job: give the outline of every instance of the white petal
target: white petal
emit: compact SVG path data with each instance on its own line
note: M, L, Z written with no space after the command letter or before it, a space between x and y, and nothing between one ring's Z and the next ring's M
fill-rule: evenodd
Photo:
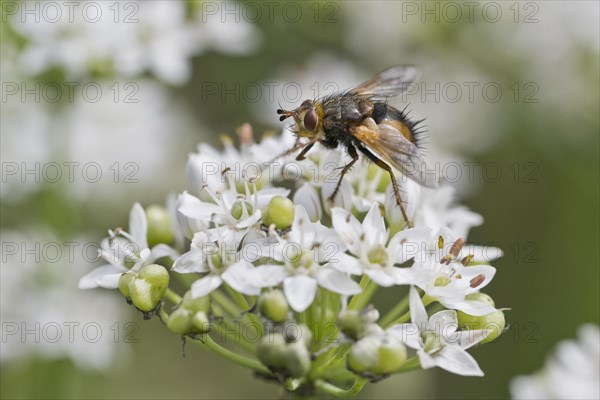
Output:
M298 205L295 207L295 211L294 220L292 226L292 233L295 235L291 235L295 240L296 236L301 239L302 237L303 242L298 244L304 247L308 247L313 244L315 231L314 230L314 224L310 220L307 213L303 206Z
M418 262L424 262L425 258L425 254L426 244L430 239L432 232L429 228L411 228L409 229L405 229L399 232L391 238L387 248L390 255L393 255L395 263L403 263L411 259L414 259Z
M254 225L260 220L261 216L261 210L258 210L255 212L247 218L241 221L237 224L234 226L239 229L244 229Z
M256 267L252 272L253 277L252 277L254 285L261 287L271 287L275 286L279 284L286 278L287 274L285 267L278 265L271 265L267 264Z
M349 212L347 210L340 208L334 208L331 210L332 216L332 225L352 254L359 256L361 255L361 236L363 236L363 228L359 221Z
M385 245L387 241L387 233L383 217L381 211L379 203L375 202L374 201L369 211L365 217L362 224L367 243L372 247L376 245Z
M458 346L451 345L447 345L433 356L434 359L437 366L455 374L466 376L483 376L484 374L473 357Z
M316 222L320 220L322 215L322 211L321 202L317 192L310 184L305 184L294 194L293 199L294 204L302 205L305 209L309 217L312 222Z
M385 287L389 287L395 285L396 281L395 277L388 273L386 269L369 268L364 270L364 274L368 276L371 280L380 286Z
M196 281L192 284L191 289L192 297L195 298L202 297L207 295L211 292L216 289L222 284L222 280L219 276L213 275L208 275Z
M207 264L203 261L205 261L205 257L202 251L199 247L192 245L189 252L185 253L176 259L172 267L173 271L180 273L207 272L209 270Z
M460 300L446 299L440 298L439 302L447 308L452 309L459 310L464 312L470 315L476 316L480 316L488 314L494 312L495 308L489 304L481 302L469 300Z
M423 369L427 369L435 367L437 365L436 362L433 357L426 352L422 349L419 349L417 352L420 362L421 366Z
M417 324L413 323L405 323L401 324L397 324L390 327L386 331L393 335L399 340L406 344L409 347L415 349L420 349L423 345L421 339L420 332L420 328Z
M347 296L357 294L361 292L360 285L349 277L348 275L327 266L324 266L317 271L316 276L319 285L333 292Z
M458 327L458 323L456 311L452 310L445 310L436 313L431 316L428 322L427 327L427 331L434 331L442 334L443 337L447 337L451 335L456 331Z
M284 280L284 291L289 304L290 304L291 308L298 312L301 312L307 309L313 301L315 297L317 289L317 283L314 279L307 276L295 276L293 277L289 277Z
M248 295L260 295L260 288L254 284L252 277L252 270L255 268L248 262L243 260L230 266L221 274L221 278L231 287L238 292Z
M347 273L355 275L361 275L363 272L360 260L350 255L343 253L335 255L337 263L332 260L328 262L329 266L341 272Z
M114 289L118 287L118 282L120 277L123 273L128 271L125 267L107 264L96 268L80 279L78 285L79 289L87 289L99 287L110 289Z
M194 196L185 193L181 195L183 197L178 211L186 217L203 221L211 221L215 215L223 215L224 213L223 209L217 205L201 201L201 200Z
M449 337L445 337L445 342L456 345L464 349L467 349L475 345L480 342L488 336L493 330L498 327L488 326L487 325L486 329L470 330L457 331Z
M424 306L417 290L414 286L411 286L410 293L410 302L411 322L418 324L420 326L426 326L428 321L428 317Z
M146 215L144 210L140 204L136 202L133 206L130 212L129 219L129 233L132 237L141 250L142 249L148 248L147 241L147 222Z
M148 260L148 262L152 262L159 259L164 257L168 257L174 260L180 255L174 249L169 246L165 244L156 244L151 250Z

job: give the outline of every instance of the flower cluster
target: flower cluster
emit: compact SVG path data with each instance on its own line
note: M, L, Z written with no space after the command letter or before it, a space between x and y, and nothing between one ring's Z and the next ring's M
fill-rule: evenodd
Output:
M198 342L225 357L283 385L288 391L321 391L341 397L358 393L365 383L417 368L440 367L458 375L483 376L476 361L466 350L475 345L490 342L504 332L504 315L489 295L479 292L492 281L496 270L489 263L503 254L500 249L466 244L469 229L482 223L482 217L462 207L454 205L453 188L428 189L401 179L409 221L405 221L393 199L389 176L372 164L360 163L344 178L336 198L329 199L337 183L343 153L316 147L305 160L297 161L283 151L293 146L294 138L286 133L254 142L251 126L245 125L238 130L241 146L237 148L225 137L223 153L203 144L188 160L189 190L170 200L167 207L150 206L145 212L138 203L131 210L129 230L117 229L103 243L103 256L109 263L81 279L80 287L119 288L128 301L149 317L157 314L171 331ZM380 287L397 294L399 302L383 315L370 301ZM189 290L182 296L167 286L175 278ZM226 332L238 332L231 343L223 336ZM354 382L348 390L338 386L350 380ZM172 303L170 314L166 301Z

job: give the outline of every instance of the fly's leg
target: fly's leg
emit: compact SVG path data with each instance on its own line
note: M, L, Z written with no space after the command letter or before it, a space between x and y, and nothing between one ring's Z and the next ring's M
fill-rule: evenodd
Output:
M399 206L403 217L408 226L412 228L412 225L408 218L407 214L401 199L400 193L396 179L392 169L389 165L375 155L363 146L358 146L359 150L369 158L373 162L378 166L388 172L391 178L392 185L397 205Z
M358 161L359 157L355 147L350 143L347 148L348 154L351 156L352 160L342 168L339 179L335 188L332 194L328 199L329 201L333 201L339 190L341 186L342 180L345 174L351 169L354 164Z
M284 152L278 155L271 160L271 163L275 162L275 161L292 153L306 145L304 143L300 143L300 137L297 137L292 147Z
M305 159L305 155L306 155L318 140L319 139L311 139L310 141L305 144L302 150L298 155L296 158L296 161L301 161Z

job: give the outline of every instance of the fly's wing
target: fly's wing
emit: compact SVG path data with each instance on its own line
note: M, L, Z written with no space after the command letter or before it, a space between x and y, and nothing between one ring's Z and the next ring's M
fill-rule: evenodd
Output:
M418 183L426 187L435 188L438 186L434 171L428 167L426 161L419 152L417 147L403 136L397 129L390 125L384 123L377 125L372 118L367 118L363 123L352 129L352 135L358 139L370 149L377 153L382 159L406 176Z
M394 97L399 95L405 91L414 83L418 80L420 73L416 67L408 65L391 67L378 74L368 81L363 83L350 91L352 94L371 96L377 98L381 98Z

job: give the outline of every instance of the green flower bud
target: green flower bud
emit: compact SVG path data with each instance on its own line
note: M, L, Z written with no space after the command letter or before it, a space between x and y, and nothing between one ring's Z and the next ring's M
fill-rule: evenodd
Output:
M209 296L200 297L196 298L192 298L191 291L187 291L183 297L182 303L182 307L190 311L195 312L203 312L208 314L210 309L210 300Z
M210 321L208 315L203 311L198 311L192 315L191 319L191 323L194 328L193 333L208 333L210 330Z
M186 309L182 307L179 307L170 314L167 323L167 327L171 332L182 335L190 333L192 331L191 312Z
M480 292L476 293L472 293L464 297L468 300L476 301L489 304L493 307L495 307L495 303L493 299L488 295Z
M290 227L292 224L294 219L295 211L293 202L287 198L279 196L275 196L270 201L266 208L262 210L262 223L266 226L275 225L277 229L284 229Z
M146 210L146 214L148 227L147 236L148 244L150 248L159 243L170 244L174 241L174 234L170 218L168 212L164 207L157 205L151 205Z
M359 373L370 372L377 363L377 355L380 342L376 337L366 337L353 344L347 359L348 368L354 372Z
M128 286L133 304L140 310L144 312L149 312L155 309L163 299L169 284L169 272L162 266L157 264L153 264L145 267L139 272L137 278L131 280Z
M119 279L118 288L125 298L130 299L131 297L129 286L132 281L132 280L136 278L136 273L129 271L130 272L123 273Z
M282 334L278 333L268 334L262 337L257 344L256 349L256 353L259 360L265 365L273 369L278 369L285 368L287 360L287 344Z
M363 337L367 326L366 322L358 310L345 310L340 313L338 320L338 325L342 333L348 337L354 340L358 340Z
M233 205L231 209L231 214L235 219L239 220L244 214L244 205L246 208L246 212L247 210L248 215L253 213L253 209L252 205L248 202L244 200L244 204L242 204L242 200L237 200Z
M398 340L392 336L387 335L382 337L368 336L360 340L353 345L347 359L348 368L357 373L362 374L368 374L385 375L393 372L399 369L405 363L407 356L406 347Z
M293 323L285 325L284 334L285 339L287 343L291 343L302 342L306 347L310 347L313 336L312 337L312 332L306 325L302 324Z
M383 375L391 373L399 369L403 365L407 358L407 351L405 346L399 341L392 337L388 336L383 339L377 354L378 363L373 367L372 372L379 375Z
M293 378L298 378L305 376L311 368L311 359L309 351L303 341L298 341L293 343L289 343L287 347L286 369Z
M131 300L135 307L139 309L140 311L148 313L156 309L160 301L156 301L156 300L152 286L148 281L142 279L136 278L131 281L129 285L129 289Z
M491 330L488 336L479 343L482 344L488 343L494 340L503 333L505 326L505 318L504 314L501 310L497 310L494 312L481 316L473 316L457 310L458 323L461 330L479 330L477 329Z
M289 306L283 293L279 290L272 290L261 294L258 300L258 307L260 314L274 322L279 323L283 322L286 320L289 310Z

